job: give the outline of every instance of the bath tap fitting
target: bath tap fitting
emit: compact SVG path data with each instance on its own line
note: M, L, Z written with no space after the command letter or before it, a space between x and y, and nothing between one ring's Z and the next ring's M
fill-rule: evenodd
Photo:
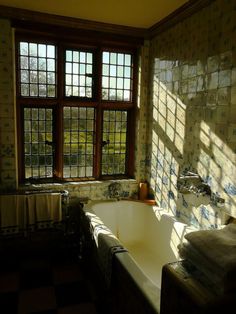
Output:
M226 201L222 198L216 193L212 193L210 197L211 203L216 206L224 206L225 202Z
M122 190L121 192L121 184L117 182L113 182L115 183L111 183L108 187L108 194L109 198L114 198L112 199L120 200Z

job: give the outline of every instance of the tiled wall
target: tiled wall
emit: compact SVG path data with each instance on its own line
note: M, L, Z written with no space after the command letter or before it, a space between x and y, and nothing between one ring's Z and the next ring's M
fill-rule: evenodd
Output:
M136 121L136 134L135 161L136 161L135 166L135 177L138 182L142 182L147 180L146 174L147 174L146 168L148 165L147 153L148 145L147 146L148 130L147 124L148 118L148 103L149 81L149 56L150 42L145 40L144 46L140 49L139 72L138 100L137 108Z
M9 21L0 19L0 188L4 190L15 189L17 185L16 156L15 126L14 99L14 85L13 72L14 74L13 65L13 45L12 30Z
M185 195L178 192L176 186L178 176L186 169L196 172L210 187L212 192L225 199L225 205L226 211L236 217L236 2L232 0L216 0L206 7L158 35L151 42L151 50L150 54L152 86L150 104L150 123L149 138L150 180L151 186L160 205L173 211L178 216L196 225L206 227L215 227L220 221L221 210L211 205L208 197L201 200L195 195Z

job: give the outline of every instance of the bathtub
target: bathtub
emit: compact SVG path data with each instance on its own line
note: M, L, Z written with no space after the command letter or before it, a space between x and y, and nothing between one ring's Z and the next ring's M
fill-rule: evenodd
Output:
M160 305L161 278L163 265L172 262L177 261L179 258L177 246L184 240L184 235L188 232L196 230L181 222L177 221L174 215L161 208L136 201L121 200L119 201L93 201L85 205L83 209L84 213L90 221L90 233L92 229L96 234L93 235L98 249L99 250L98 240L99 232L107 232L108 246L114 244L118 243L128 251L115 254L115 258L124 269L128 272L130 276L151 306L154 310L154 313L159 313Z

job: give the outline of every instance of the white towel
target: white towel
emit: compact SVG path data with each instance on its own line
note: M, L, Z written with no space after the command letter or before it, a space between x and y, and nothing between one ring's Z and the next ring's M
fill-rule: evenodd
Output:
M201 230L189 233L184 236L188 242L179 247L179 250L181 257L187 259L209 279L217 288L219 293L223 293L234 290L236 289L236 225L230 224L222 229L212 230Z
M221 229L207 230L201 230L189 233L185 235L185 237L197 251L203 255L212 265L216 269L220 272L226 273L232 270L236 270L236 224L230 224L225 227Z
M110 286L112 273L112 264L113 258L116 253L127 252L127 250L123 247L119 241L111 231L110 229L106 227L100 218L94 214L86 211L85 215L89 221L90 227L90 231L95 241L97 248L99 265L104 276L104 278L108 287Z
M52 193L50 194L39 194L35 195L36 197L36 217L37 221L50 221L57 222L61 221L62 217L61 206L61 194L59 193Z
M27 225L27 208L26 195L17 195L16 202L16 206L18 218L18 221L19 229L25 230Z
M34 194L32 194L27 196L27 222L28 226L34 225L36 221L36 198Z
M97 246L98 248L98 233L99 227L105 227L105 226L101 219L94 214L86 211L85 216L88 220L90 228L90 232L94 239Z
M113 235L109 229L104 226L103 229L100 225L99 229L96 230L98 239L98 255L100 263L101 268L103 272L106 283L108 287L110 286L111 282L113 263L113 258L116 253L126 252L127 251L121 244L117 238Z
M25 228L26 224L26 199L25 195L0 195L0 214L1 228L3 228L3 232L12 233L18 232L20 230Z
M61 221L62 219L61 197L61 193L54 193L46 194L48 193L44 193L40 194L34 194L28 195L28 219L29 225L35 224L36 223L40 224L41 223L53 223L57 223Z

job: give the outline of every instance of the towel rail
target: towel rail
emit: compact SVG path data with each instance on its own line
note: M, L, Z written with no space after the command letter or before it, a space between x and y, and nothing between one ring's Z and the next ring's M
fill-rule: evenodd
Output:
M49 228L59 228L64 230L66 220L68 215L69 201L69 192L66 190L26 190L22 191L18 191L5 193L0 193L0 235L6 236L7 235L12 236L10 235L24 234L25 237L30 232L38 229ZM55 194L62 194L59 200ZM48 195L49 197L44 197L44 195Z

